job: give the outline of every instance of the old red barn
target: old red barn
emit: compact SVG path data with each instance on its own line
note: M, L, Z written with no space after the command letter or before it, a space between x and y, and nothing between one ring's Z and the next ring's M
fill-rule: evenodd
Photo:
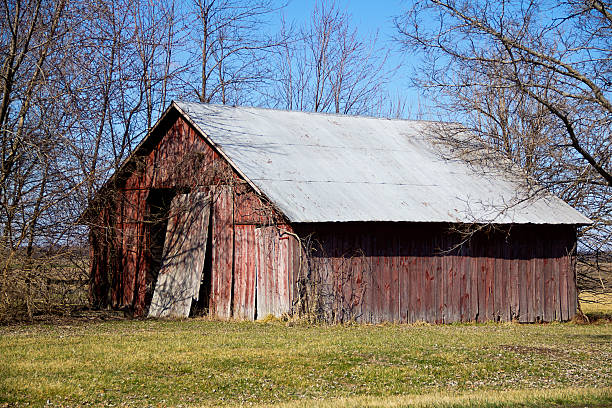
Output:
M591 222L555 196L542 195L525 199L528 192L517 177L503 171L477 166L454 157L438 138L453 127L439 123L331 115L174 102L117 173L105 185L88 211L91 221L91 296L97 306L127 309L137 315L182 316L204 313L220 318L258 319L269 315L306 314L331 321L455 322L517 319L522 322L568 320L576 311L575 264L576 227Z

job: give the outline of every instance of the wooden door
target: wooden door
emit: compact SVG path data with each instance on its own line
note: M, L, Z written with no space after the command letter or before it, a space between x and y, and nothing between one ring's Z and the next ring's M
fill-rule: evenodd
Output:
M188 317L193 299L197 301L205 258L210 214L210 198L204 193L179 194L172 200L164 244L161 268L158 277L149 311L148 317Z

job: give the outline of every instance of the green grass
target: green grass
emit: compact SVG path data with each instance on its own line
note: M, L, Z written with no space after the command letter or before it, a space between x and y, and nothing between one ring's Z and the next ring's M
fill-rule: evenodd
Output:
M63 405L206 406L248 404L283 404L288 407L323 406L345 407L368 406L612 406L612 324L583 325L571 324L524 325L514 324L457 325L303 326L299 324L218 322L192 319L185 321L122 321L83 323L59 326L35 325L0 327L0 404Z

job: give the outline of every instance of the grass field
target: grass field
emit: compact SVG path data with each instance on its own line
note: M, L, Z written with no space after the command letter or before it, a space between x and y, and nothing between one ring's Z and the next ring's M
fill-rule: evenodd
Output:
M336 326L310 326L280 322L260 323L219 322L191 319L186 321L122 320L118 321L68 322L51 326L42 324L0 327L0 405L99 406L115 405L136 406L195 406L280 404L287 407L326 406L334 407L383 406L612 406L612 324L549 324L529 325L507 324Z

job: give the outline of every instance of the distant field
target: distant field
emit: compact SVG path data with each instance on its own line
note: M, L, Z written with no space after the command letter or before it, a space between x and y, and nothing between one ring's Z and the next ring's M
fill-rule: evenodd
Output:
M594 294L587 293L583 294L580 294L581 309L587 316L597 318L606 318L612 321L612 293L602 294Z
M195 406L280 404L285 407L430 406L612 406L612 324L579 325L574 323L531 325L507 324L336 326L289 325L283 322L261 323L217 322L191 318L185 321L120 321L0 327L0 404L67 406L95 405L156 406Z

